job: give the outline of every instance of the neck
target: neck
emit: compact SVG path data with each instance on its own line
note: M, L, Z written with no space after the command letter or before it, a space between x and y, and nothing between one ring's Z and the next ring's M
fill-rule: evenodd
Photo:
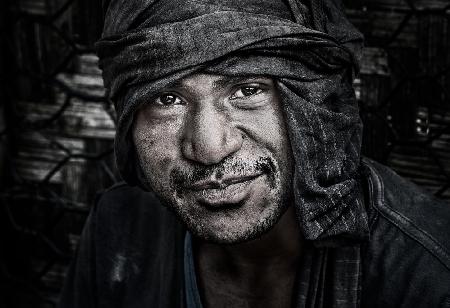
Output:
M223 245L206 242L196 239L194 245L199 285L206 307L220 307L220 297L226 302L234 302L234 308L242 305L260 307L260 301L264 301L264 307L271 307L267 304L271 302L274 307L290 307L292 291L294 285L298 261L301 253L301 245L302 241L293 206L290 206L279 221L270 231L259 238L248 242L232 245Z

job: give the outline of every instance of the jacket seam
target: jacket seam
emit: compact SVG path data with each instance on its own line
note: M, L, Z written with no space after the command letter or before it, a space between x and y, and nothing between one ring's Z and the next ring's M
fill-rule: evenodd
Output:
M450 255L434 237L414 224L410 219L386 205L384 198L384 185L375 169L371 165L367 164L380 189L378 194L379 202L373 202L372 204L375 208L384 218L403 232L403 233L417 242L437 259L450 271ZM411 230L407 230L410 225Z
M413 239L417 242L428 251L435 257L450 271L450 256L440 244L437 240L434 239L431 235L420 229L410 220L399 213L391 209L385 209L384 213L380 208L380 214L406 234L409 237ZM413 230L407 230L407 226L408 224L415 229ZM400 222L399 224L394 220L399 220ZM389 213L388 211L392 211L394 213Z

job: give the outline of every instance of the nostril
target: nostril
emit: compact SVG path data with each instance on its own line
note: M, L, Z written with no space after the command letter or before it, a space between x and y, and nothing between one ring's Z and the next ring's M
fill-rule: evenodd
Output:
M182 149L183 154L187 159L192 160L205 165L216 164L237 151L241 148L244 138L240 133L236 132L222 130L220 133L206 130L202 136L195 134L189 136L183 140Z
M201 109L192 116L184 129L182 148L183 153L187 159L195 161L205 165L218 163L231 154L238 150L241 146L243 142L243 138L240 131L230 119L223 112L219 112L210 105L204 105Z

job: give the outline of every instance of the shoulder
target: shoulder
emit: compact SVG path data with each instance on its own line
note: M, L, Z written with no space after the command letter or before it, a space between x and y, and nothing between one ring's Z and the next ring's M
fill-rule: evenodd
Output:
M96 204L100 204L100 206L106 206L107 204L115 209L131 204L138 202L153 203L159 204L160 202L152 192L148 192L144 191L138 187L129 185L124 182L119 182L108 188L103 191L99 192L96 199Z
M369 207L371 228L370 233L370 239L365 257L366 269L366 284L370 289L372 294L381 293L377 295L391 302L389 306L401 306L408 302L416 307L427 307L431 304L439 306L450 298L450 237L450 204L437 198L409 181L401 177L389 168L367 159L363 162L369 173L368 182L370 198Z
M117 234L117 236L130 237L131 235L139 240L139 236L145 236L149 239L153 238L157 238L165 233L169 233L175 229L181 229L179 221L169 209L163 205L156 195L152 192L145 191L138 187L121 182L113 186L98 194L94 208L91 214L96 223L96 228L98 232L104 232L109 235L108 238L114 238L111 234ZM135 241L131 237L129 241Z
M180 276L183 253L184 228L175 215L162 204L154 193L144 191L138 187L134 187L121 183L108 189L100 195L95 206L95 244L96 274L97 288L103 292L100 296L109 303L104 307L117 307L117 302L126 307L136 307L142 305L152 307L172 307L177 300L181 282ZM143 285L149 288L146 292L142 292ZM161 294L167 295L160 298Z
M369 168L371 175L369 179L372 192L378 195L373 197L373 201L372 206L381 216L410 237L426 248L450 268L450 203L437 198L411 182L401 177L389 168L375 162L366 160L366 166Z
M154 193L144 191L137 187L132 187L121 182L99 194L84 228L77 255L67 280L61 307L89 307L84 301L88 301L102 307L136 307L140 306L157 307L179 307L179 297L182 281L181 277L182 271L184 228L167 208L163 206ZM83 304L79 304L80 300L74 300L74 296L83 299Z

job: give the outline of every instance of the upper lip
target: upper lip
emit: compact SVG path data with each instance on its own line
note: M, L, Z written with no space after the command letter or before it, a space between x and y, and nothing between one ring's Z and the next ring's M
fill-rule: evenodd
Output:
M197 191L205 190L210 189L223 189L230 185L245 182L251 180L260 176L263 173L257 173L255 174L248 175L232 176L226 177L219 179L208 179L197 181L193 183L186 186L187 189Z

